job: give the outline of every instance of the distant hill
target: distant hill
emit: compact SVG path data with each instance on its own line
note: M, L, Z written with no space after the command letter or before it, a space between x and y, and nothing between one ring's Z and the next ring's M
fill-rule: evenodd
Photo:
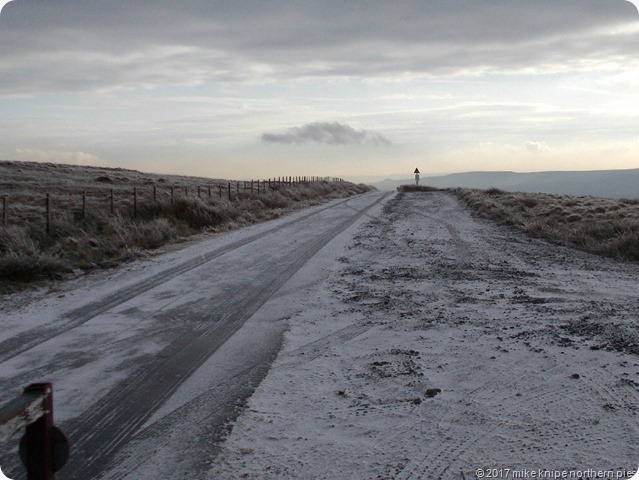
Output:
M550 171L544 172L522 173L495 171L491 172L472 172L451 174L442 176L426 177L420 178L420 185L428 185L440 188L457 187L486 189L494 187L507 191L532 192L540 192L564 195L587 196L610 198L639 198L639 169L621 170L577 171ZM414 179L410 178L404 180L385 180L372 185L381 190L393 190L398 186L404 184L414 184Z

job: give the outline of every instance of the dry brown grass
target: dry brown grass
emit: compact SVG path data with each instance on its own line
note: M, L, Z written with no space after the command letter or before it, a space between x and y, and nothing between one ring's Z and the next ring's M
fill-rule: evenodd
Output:
M516 226L534 236L546 239L559 244L623 260L639 261L639 200L617 199L566 196L538 193L516 193L504 192L497 189L482 190L468 189L454 189L453 191L470 207L482 215L493 220Z
M0 225L0 290L10 290L40 279L60 277L70 272L109 267L140 256L151 250L202 232L224 231L275 218L292 211L337 198L363 193L371 187L344 182L319 181L288 186L272 184L272 188L249 191L250 183L240 182L239 192L236 181L232 181L231 199L228 198L228 180L148 174L130 170L22 162L0 162L0 199L8 197L7 226ZM47 192L51 195L52 212L49 233L46 232L45 199ZM137 188L137 210L134 218L133 186ZM82 208L83 192L86 192L86 210ZM114 193L113 213L111 213L111 189ZM224 187L223 194L219 196L219 186ZM158 197L152 198L154 186ZM171 186L174 193L171 202Z

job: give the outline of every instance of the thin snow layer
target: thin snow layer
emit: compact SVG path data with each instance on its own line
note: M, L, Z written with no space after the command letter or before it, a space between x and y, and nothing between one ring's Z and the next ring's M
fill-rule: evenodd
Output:
M453 197L442 193L400 194L388 203L381 214L363 226L323 282L305 290L298 314L292 316L282 351L236 423L210 473L210 479L257 478L341 479L476 478L477 468L534 469L567 471L602 470L634 470L639 462L639 427L636 412L639 401L639 314L638 265L620 263L533 240L512 229L475 218Z
M167 342L161 337L162 329L150 314L163 308L175 299L153 298L151 302L146 297L131 299L80 326L59 335L0 364L0 405L17 396L28 383L39 381L53 382L56 402L56 421L63 422L82 413L136 368L136 362L140 357L156 355ZM320 212L341 201L335 200L324 205L301 211L279 219L211 238L197 239L179 248L155 257L134 262L117 269L102 271L34 291L27 291L0 298L0 341L7 340L37 327L55 326L73 310L99 300L170 269L198 258L216 249L221 249L235 242L276 230L314 212ZM185 303L196 288L188 281L189 273L158 287L172 292L187 291L178 301ZM234 262L234 252L229 260L217 259L215 266L225 272L223 261ZM145 315L136 315L133 323L128 312L133 310L141 311ZM207 284L208 294L215 287Z
M366 214L378 213L388 194L374 193L341 199L276 220L224 235L201 239L183 248L117 269L93 274L41 290L0 298L0 406L20 394L25 385L39 380L54 383L55 421L69 437L73 448L70 463L59 473L58 478L79 478L73 462L88 471L93 468L91 479L134 479L203 478L214 459L229 419L235 418L255 386L263 378L280 347L289 320L306 310L306 294L326 280L337 256L342 256L357 227L366 221ZM222 328L205 340L215 342L220 338L219 348L200 364L192 363L190 372L163 368L181 365L170 361L178 349L171 346L191 335L199 340L205 323L215 328L221 314L238 316L251 307L258 310L235 331ZM0 462L10 478L23 478L25 473L17 458L19 431L0 452ZM114 438L113 430L140 422L140 427L129 436ZM165 385L163 404L154 404L158 397L149 388L154 385ZM92 450L90 439L103 437L101 455ZM243 294L252 289L270 292L263 299ZM116 413L122 415L110 425L99 424L100 418L117 418ZM267 281L279 287L265 288ZM82 467L84 460L92 462L89 467ZM151 416L146 417L145 399Z

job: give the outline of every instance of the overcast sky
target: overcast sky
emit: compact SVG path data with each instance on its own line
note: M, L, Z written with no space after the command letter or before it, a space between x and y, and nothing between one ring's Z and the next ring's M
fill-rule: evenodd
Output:
M146 171L244 179L291 175L329 175L349 178L409 176L417 165L424 174L497 169L519 171L639 168L639 12L626 0L295 0L103 0L96 2L73 0L16 0L7 4L0 15L0 158L87 164L133 168Z

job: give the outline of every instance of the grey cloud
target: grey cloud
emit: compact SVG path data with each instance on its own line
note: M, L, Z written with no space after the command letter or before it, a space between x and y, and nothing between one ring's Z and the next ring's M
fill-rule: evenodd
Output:
M387 146L391 144L390 140L378 133L368 130L357 130L350 126L336 122L319 122L303 125L305 126L292 128L283 133L264 133L261 138L263 142L285 144L318 143L333 145L359 145L363 144Z
M550 64L579 65L580 60L602 58L635 59L637 35L602 36L597 30L603 26L639 20L635 6L624 0L423 0L320 2L313 0L245 0L234 2L222 0L152 0L87 2L79 0L58 0L51 2L17 0L5 5L0 20L0 93L35 93L45 91L77 91L139 86L155 86L216 81L258 81L329 76L392 76L399 73L448 74L477 70L510 71Z

